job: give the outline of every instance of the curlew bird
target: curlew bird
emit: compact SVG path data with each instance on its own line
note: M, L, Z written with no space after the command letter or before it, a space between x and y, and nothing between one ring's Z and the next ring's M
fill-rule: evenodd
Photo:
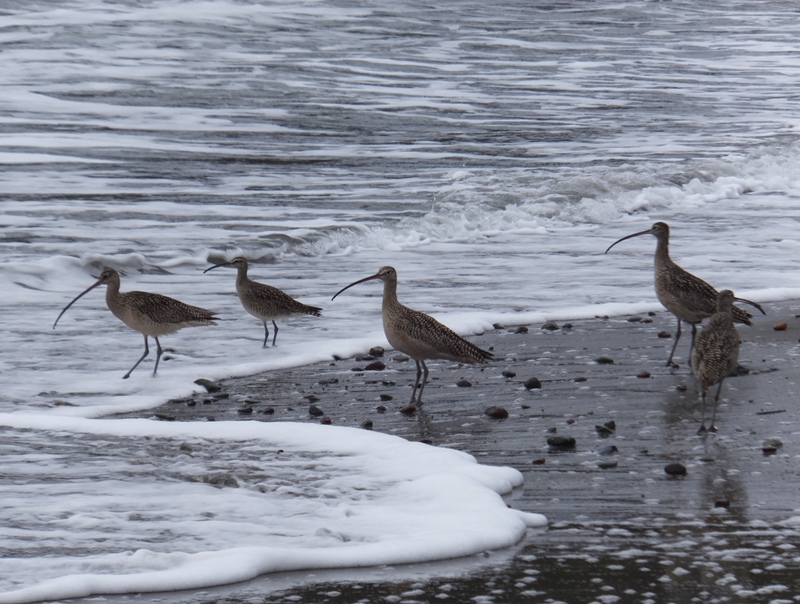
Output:
M218 319L213 311L189 305L169 297L158 294L138 291L120 292L120 278L118 272L111 268L105 268L96 282L76 297L63 309L54 323L53 329L66 311L79 299L93 289L101 285L106 285L106 304L113 314L129 327L144 336L145 349L143 354L130 370L122 378L127 379L136 368L149 354L148 337L153 337L157 346L157 355L153 372L155 377L163 350L160 345L159 336L173 333L185 327L215 325L214 320Z
M724 378L737 366L740 346L738 333L734 325L732 310L734 301L744 301L734 297L730 290L724 290L719 293L716 311L699 335L690 355L691 366L698 382L702 399L702 408L701 425L697 433L701 434L707 432L705 424L707 391L714 384L719 384L714 401L711 423L708 431L716 433L715 419L717 406Z
M494 355L476 346L430 316L405 306L397 300L397 272L392 266L384 266L374 275L358 280L343 288L333 296L332 300L352 286L371 280L380 279L384 285L382 308L383 327L387 339L392 346L415 360L417 373L410 404L422 404L422 393L430 372L425 363L425 359L442 359L469 364L486 363Z
M262 348L266 348L269 335L267 321L271 321L274 327L272 344L274 347L279 327L274 320L303 315L310 315L319 317L322 309L304 304L297 301L281 290L272 286L253 281L247 276L248 262L244 257L236 257L230 261L212 266L204 271L204 273L217 268L231 265L237 269L236 290L243 308L250 314L263 322L265 334Z
M716 313L718 293L711 285L677 265L669 256L669 226L663 222L657 222L649 229L628 235L616 241L608 247L605 253L622 241L638 236L649 234L656 236L657 244L654 260L656 295L663 306L678 319L678 325L676 337L667 362L668 367L678 367L672 361L681 333L681 322L686 322L692 325L692 338L690 353L694 346L698 323ZM732 309L733 320L750 326L752 315L734 305ZM755 307L764 315L764 310L759 304L738 297L737 300Z

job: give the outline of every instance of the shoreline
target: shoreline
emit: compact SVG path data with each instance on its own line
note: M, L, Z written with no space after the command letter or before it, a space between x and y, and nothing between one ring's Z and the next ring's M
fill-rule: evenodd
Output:
M600 593L591 579L601 573L614 594L628 589L664 595L652 601L669 601L663 552L651 542L676 542L674 555L680 557L682 589L731 597L728 583L713 584L708 568L709 551L696 545L712 539L738 544L757 522L767 534L762 549L738 563L748 571L745 583L786 582L800 588L799 562L780 549L786 538L780 524L800 515L800 488L794 466L800 454L800 407L795 403L800 386L800 303L790 301L766 306L768 316L754 316L753 327L737 326L742 341L740 363L749 373L726 379L717 413L718 434L699 437L700 398L686 363L690 339L686 329L676 351L677 370L665 367L677 321L666 311L639 316L574 320L547 331L539 325L496 329L467 339L496 354L487 367L432 361L424 404L412 416L399 412L410 397L415 374L414 362L401 360L395 351L385 351L383 370L365 370L371 359L342 359L218 382L221 390L167 403L150 411L109 417L150 417L165 421L327 421L309 413L313 404L335 425L371 429L471 453L482 464L511 466L523 472L525 483L506 498L510 507L545 515L551 524L543 531L531 531L510 557L503 553L501 568L477 569L471 559L426 565L423 590L434 590L447 583L476 596L475 576L507 583L509 592L534 570L539 578L537 590L564 601L590 601ZM264 601L351 602L392 593L414 568L289 573L215 589L216 602L245 602L256 594ZM574 450L549 448L546 440L555 434L576 438ZM648 563L632 569L621 552L639 550ZM491 419L484 411L493 405L506 408L508 419ZM664 467L670 463L683 464L686 476L669 476ZM319 600L320 581L342 595ZM598 557L606 565L623 565L625 572L597 570ZM187 593L169 594L169 602L193 601ZM783 443L769 454L763 448L768 438ZM524 382L537 377L542 387L527 389ZM605 545L590 553L586 545L599 539ZM569 585L563 583L563 565L572 573ZM766 559L782 560L783 570L773 566ZM783 332L772 328L781 321L789 324ZM353 583L370 584L352 592ZM604 425L616 425L612 432L603 432Z

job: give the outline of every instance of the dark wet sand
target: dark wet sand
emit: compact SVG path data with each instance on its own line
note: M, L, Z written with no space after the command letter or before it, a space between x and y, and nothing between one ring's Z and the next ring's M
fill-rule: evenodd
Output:
M139 416L182 421L234 420L320 422L308 412L312 401L334 425L357 427L370 420L373 429L472 453L484 464L513 466L524 473L525 485L507 498L513 508L545 514L551 522L546 530L530 531L522 543L508 550L439 564L340 571L286 573L204 592L122 598L127 601L356 603L361 602L640 602L795 601L800 589L800 405L797 398L800 373L800 302L767 305L768 317L756 317L754 327L738 326L742 342L740 363L750 374L726 379L719 410L717 435L697 436L701 405L686 363L691 335L685 329L675 357L681 367L672 371L664 365L674 339L659 337L659 332L675 333L675 319L664 311L634 323L628 317L565 321L553 332L531 324L525 334L510 325L469 339L495 352L495 361L483 368L433 361L424 404L413 416L398 412L408 401L415 373L413 361L397 361L395 351L386 351L384 371L358 371L370 362L345 359L223 382L221 392L173 402ZM546 443L553 434L575 437L575 450L554 451ZM668 476L663 468L674 461L688 468L684 477ZM493 405L505 407L508 419L490 419L483 411ZM595 427L613 421L615 433L603 437ZM762 450L771 437L783 442L774 452ZM523 384L535 376L542 386L528 391ZM785 332L772 329L782 321L789 325ZM599 357L608 357L613 363L597 363ZM472 387L455 386L464 378ZM262 353L279 354L280 346Z

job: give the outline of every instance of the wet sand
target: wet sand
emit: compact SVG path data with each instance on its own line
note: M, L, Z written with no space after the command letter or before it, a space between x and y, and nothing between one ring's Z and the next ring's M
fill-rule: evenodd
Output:
M753 327L738 326L742 342L740 363L749 373L726 379L717 418L718 434L698 437L701 403L687 364L690 334L686 328L676 351L677 370L665 366L675 331L675 319L665 312L642 316L558 321L558 329L547 330L538 325L502 327L469 339L495 353L495 360L485 368L432 361L424 405L410 416L399 411L408 403L415 374L414 363L388 350L382 359L384 370L364 370L371 360L344 359L222 382L220 391L171 402L140 416L168 421L329 421L334 425L360 428L371 421L371 429L469 452L485 464L514 466L525 474L525 485L507 497L511 507L547 515L549 528L530 532L516 548L460 560L404 567L285 573L204 592L120 598L125 601L216 602L557 602L795 601L800 591L800 411L797 398L800 379L800 302L766 305L768 317L755 317ZM555 450L546 443L550 436L575 437L575 449ZM507 419L492 419L484 413L492 405L507 409ZM671 462L686 466L686 476L671 476L664 471ZM312 403L324 413L325 420L308 413ZM526 389L525 382L537 377L542 387ZM776 448L764 450L767 439L779 439ZM597 426L616 425L610 435ZM782 332L773 328L784 321L789 327ZM265 350L262 354L280 354L279 347Z

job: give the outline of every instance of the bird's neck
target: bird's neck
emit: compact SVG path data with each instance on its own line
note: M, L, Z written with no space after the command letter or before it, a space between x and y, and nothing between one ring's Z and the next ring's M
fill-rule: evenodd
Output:
M663 264L671 264L672 262L669 252L669 240L665 238L658 239L657 244L655 255L655 261L656 265Z
M239 286L244 284L248 281L247 270L247 266L236 266L237 270L236 285Z
M390 312L397 309L401 306L397 297L397 285L396 281L384 281L384 287L382 303L382 308L384 312Z
M106 303L109 309L117 316L117 310L120 305L120 282L117 280L110 280L106 285Z

